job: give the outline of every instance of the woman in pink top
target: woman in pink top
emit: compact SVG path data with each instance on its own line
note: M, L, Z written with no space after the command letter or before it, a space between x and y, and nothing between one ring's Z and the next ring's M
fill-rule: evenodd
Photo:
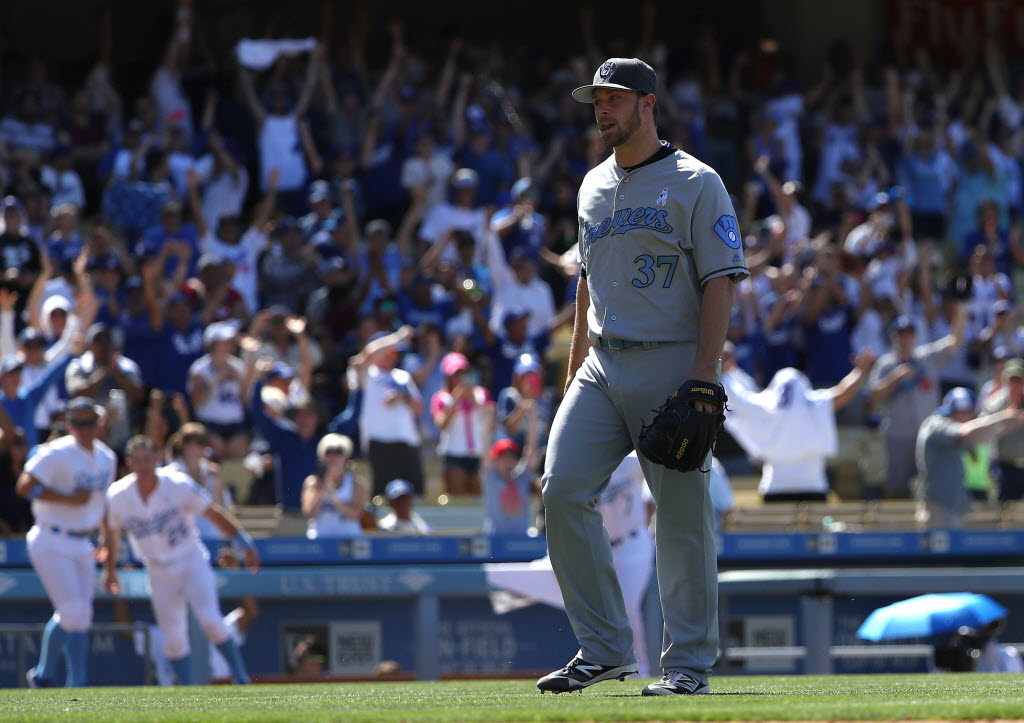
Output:
M441 360L441 370L445 377L445 387L433 395L431 402L431 414L440 431L438 450L443 459L443 475L446 492L453 494L480 494L481 488L479 475L481 459L487 448L494 425L494 405L486 389L469 378L470 364L464 354L452 352Z

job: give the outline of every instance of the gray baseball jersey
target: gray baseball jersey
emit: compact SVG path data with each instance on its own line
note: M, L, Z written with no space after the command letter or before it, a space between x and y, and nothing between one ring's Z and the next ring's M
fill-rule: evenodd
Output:
M955 352L948 336L936 341L916 346L909 362L915 369L915 374L902 382L892 391L884 406L883 429L893 435L913 438L923 422L939 405L941 396L938 382L941 369L949 362ZM894 352L889 352L878 358L871 371L868 383L870 388L902 363Z
M962 425L940 413L934 413L924 420L918 433L916 444L917 465L921 472L919 489L917 493L919 499L936 502L944 506L951 514L962 515L970 510L971 500L964 483L963 453L964 449L958 438Z
M742 239L730 197L716 171L678 149L666 157L628 172L616 164L614 154L587 174L580 188L578 202L580 229L579 248L592 302L588 315L589 335L641 341L696 341L702 284L718 276L731 275L737 282L749 276L743 258Z

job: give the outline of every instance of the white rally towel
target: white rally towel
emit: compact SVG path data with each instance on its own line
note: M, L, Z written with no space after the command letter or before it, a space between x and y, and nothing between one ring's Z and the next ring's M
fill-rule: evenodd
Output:
M804 373L792 368L786 368L777 372L767 387L762 392L753 392L730 372L723 375L723 382L732 412L726 415L725 427L751 456L770 464L794 464L811 459L831 457L837 453L837 434L832 393L827 390L814 390Z
M492 589L491 597L492 607L497 614L502 614L527 605L539 602L564 610L564 603L549 558L546 556L528 563L487 563L483 565L488 586Z
M293 56L314 50L316 46L316 39L311 37L302 39L272 39L264 40L242 39L236 47L236 55L240 63L248 69L260 71L270 68L280 56Z

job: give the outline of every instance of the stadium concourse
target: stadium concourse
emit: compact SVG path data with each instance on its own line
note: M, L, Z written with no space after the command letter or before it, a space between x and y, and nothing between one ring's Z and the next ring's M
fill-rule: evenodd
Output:
M1024 321L1016 292L1024 277L1024 100L1018 8L981 2L870 2L863 11L836 10L846 27L806 0L789 24L766 1L737 21L726 2L699 17L673 3L642 2L632 23L622 25L602 4L565 4L553 10L573 32L543 45L548 28L517 36L521 17L487 35L469 27L471 7L456 1L450 14L302 0L285 23L272 3L159 2L144 19L127 4L57 2L61 22L81 22L61 48L43 36L33 3L15 0L0 8L0 27L24 29L4 36L0 90L0 511L0 600L14 637L1 637L0 685L20 685L35 653L43 591L30 569L24 539L34 524L32 503L14 488L36 446L65 433L64 404L79 395L104 408L98 434L124 464L124 444L141 433L254 536L266 569L251 580L223 565L223 599L261 601L242 649L254 675L366 675L391 661L408 675L428 663L447 675L539 671L573 642L562 611L535 606L494 616L481 564L530 562L546 554L539 486L548 434L564 388L581 264L576 198L582 177L608 155L589 106L570 97L609 55L643 58L656 70L659 137L717 170L732 198L750 278L737 284L722 363L727 381L749 394L771 434L757 442L730 427L719 439L712 484L722 568L1009 564L1024 544L1024 433L1012 411L1024 407ZM773 599L764 612L744 593L730 601L728 645L803 646L799 597ZM152 618L137 571L126 572L122 607L102 593L96 600L96 625L125 624L93 635L96 674ZM904 592L888 589L857 602L835 600L832 640L844 645L871 607ZM841 672L924 669L922 657L835 660ZM794 657L743 660L743 672L802 672L806 650ZM436 623L440 647L430 663L409 641L425 619ZM796 383L804 400L827 399L827 415L793 422ZM213 550L232 545L202 519L199 532ZM560 631L543 644L528 642L537 624ZM354 596L338 610L317 596ZM1007 639L1024 639L1011 613ZM667 27L687 27L685 45ZM1009 607L1024 593L1008 585Z

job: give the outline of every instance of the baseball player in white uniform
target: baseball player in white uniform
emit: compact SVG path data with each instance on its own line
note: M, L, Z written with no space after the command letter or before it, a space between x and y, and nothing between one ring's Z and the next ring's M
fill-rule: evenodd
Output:
M643 603L654 561L654 543L649 529L646 499L647 488L636 452L632 452L624 458L614 472L597 505L610 540L614 567L623 595L626 611L633 634L635 651L639 660L639 674L646 676L650 674L643 614ZM506 595L494 598L496 611L507 612L533 601L545 603L557 607L565 608L548 556L528 563L492 563L484 565L488 585ZM507 593L511 593L516 604L507 607Z
M177 676L164 651L165 647L164 638L157 625L150 625L148 631L148 637L146 631L136 631L133 636L133 643L137 654L141 656L147 655L152 663L157 686L173 686ZM223 617L223 621L236 645L240 647L245 643L247 629L253 616L243 606L234 609ZM210 644L209 649L210 680L233 679L233 674L227 661L216 646ZM147 636L149 645L147 652Z
M181 686L191 684L191 667L188 631L188 607L192 610L207 637L226 659L236 683L248 683L249 679L237 645L224 622L219 606L216 583L206 548L201 541L195 519L201 514L244 545L247 566L253 573L259 569L259 558L252 540L230 513L212 503L208 492L187 476L167 468L157 469L157 451L154 442L144 435L129 439L126 449L127 463L132 472L112 485L107 494L108 549L104 585L108 592L116 594L121 590L116 570L120 531L125 529L135 555L142 559L148 572L154 616L164 639L164 651Z
M642 677L650 675L642 608L654 562L654 543L649 529L644 494L646 483L636 451L627 455L613 473L598 503L598 508L610 541L613 563L622 593L627 616L633 633L634 649L638 659L638 672Z
M29 459L17 484L17 493L31 500L35 524L26 536L29 558L56 610L44 629L39 663L25 675L30 687L55 687L61 651L66 659L66 686L77 687L87 685L88 632L91 626L96 575L96 563L91 537L103 521L105 492L115 477L117 461L114 452L95 437L102 410L90 399L78 396L66 406L67 435L40 446L35 455Z
M730 316L734 283L748 277L735 211L720 177L707 165L659 140L654 120L657 80L652 68L638 59L612 58L599 67L592 84L573 91L576 100L593 104L599 132L615 153L588 173L580 188L578 202L582 272L577 288L576 315L565 396L553 423L543 479L549 554L580 649L565 667L539 679L538 689L555 692L576 691L598 682L637 673L638 663L621 588L615 577L611 544L595 504L620 461L637 446L643 423L687 380L718 385L719 362ZM658 575L665 626L661 665L665 677L643 688L644 696L708 693L707 677L718 653L717 570L713 513L705 466L689 473L673 471L642 458L638 459L657 505L660 522L656 537ZM702 411L717 412L717 407L698 401Z

